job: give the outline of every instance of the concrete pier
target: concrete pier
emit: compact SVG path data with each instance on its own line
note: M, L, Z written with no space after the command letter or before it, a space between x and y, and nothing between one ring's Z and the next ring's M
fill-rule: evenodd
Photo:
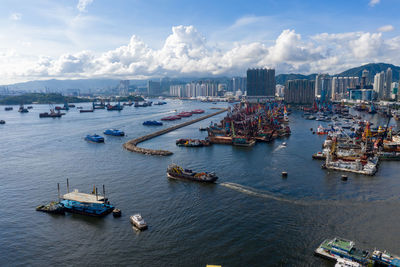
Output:
M165 156L172 155L173 153L169 151L165 150L159 150L149 149L137 147L137 144L167 133L175 130L189 125L200 121L211 117L222 113L227 111L226 107L225 109L222 109L217 112L203 116L199 118L176 125L170 127L135 139L133 139L123 144L123 147L128 150L132 152L134 152L151 155L160 155Z

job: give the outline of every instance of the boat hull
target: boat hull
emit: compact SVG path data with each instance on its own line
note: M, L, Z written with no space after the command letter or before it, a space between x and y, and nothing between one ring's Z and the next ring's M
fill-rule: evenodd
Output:
M171 179L180 180L185 180L198 182L205 183L215 183L215 181L219 178L217 177L213 177L215 178L205 180L201 179L200 179L186 175L180 175L172 173L167 172L167 177Z

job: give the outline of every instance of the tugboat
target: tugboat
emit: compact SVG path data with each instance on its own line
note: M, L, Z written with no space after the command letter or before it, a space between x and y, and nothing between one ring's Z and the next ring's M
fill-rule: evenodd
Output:
M187 180L200 182L209 183L213 183L219 178L212 171L211 173L205 172L198 173L191 171L193 170L185 169L175 164L172 164L168 166L167 171L167 176L168 178L177 179Z
M177 140L176 141L176 145L179 146L192 147L196 147L209 146L210 144L210 142L206 140L192 139L179 139Z
M146 223L140 214L135 214L131 216L130 217L130 221L136 228L136 229L140 230L144 230L148 228L147 224Z
M119 101L118 104L114 105L108 104L107 106L107 110L110 111L115 111L113 110L119 111L123 110L123 105L119 104L121 103Z
M96 134L92 135L87 135L85 138L85 140L89 142L100 143L104 143L104 137L100 136Z
M19 108L18 112L23 113L28 113L29 111L26 107L25 109L23 104L21 104Z
M53 201L46 205L41 205L37 207L36 206L36 211L40 211L49 213L58 214L65 214L65 210L64 206L59 203L60 202L55 202Z
M143 125L148 126L162 126L163 124L164 123L160 122L154 120L152 121L147 121L143 122Z
M123 131L115 129L108 129L104 131L105 136L106 135L119 136L123 136L126 134Z

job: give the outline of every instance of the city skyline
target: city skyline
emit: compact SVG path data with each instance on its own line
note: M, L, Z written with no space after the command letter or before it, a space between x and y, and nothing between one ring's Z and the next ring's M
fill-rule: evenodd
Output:
M274 1L253 1L248 3L219 1L219 2L186 3L181 1L170 1L167 6L155 1L125 3L121 1L110 3L93 0L47 2L46 1L15 3L11 1L3 1L4 10L0 15L0 20L4 26L0 31L0 84L55 78L65 79L88 78L143 79L163 76L176 77L201 76L243 76L247 68L258 67L275 68L277 73L336 73L349 68L372 62L383 62L400 65L400 26L396 19L398 2L391 0L362 0L349 2L321 3L317 1L286 1L282 3Z

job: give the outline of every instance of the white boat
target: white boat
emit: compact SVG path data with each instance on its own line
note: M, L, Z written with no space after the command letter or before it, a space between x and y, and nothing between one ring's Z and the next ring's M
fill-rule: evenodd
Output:
M335 267L361 267L361 264L358 263L347 259L341 258L337 258L337 264L336 262Z
M135 214L131 216L130 215L130 220L133 225L138 229L140 230L144 230L147 229L147 225L146 223L140 214Z
M286 147L287 145L286 141L285 143L284 141L282 144L283 147Z

